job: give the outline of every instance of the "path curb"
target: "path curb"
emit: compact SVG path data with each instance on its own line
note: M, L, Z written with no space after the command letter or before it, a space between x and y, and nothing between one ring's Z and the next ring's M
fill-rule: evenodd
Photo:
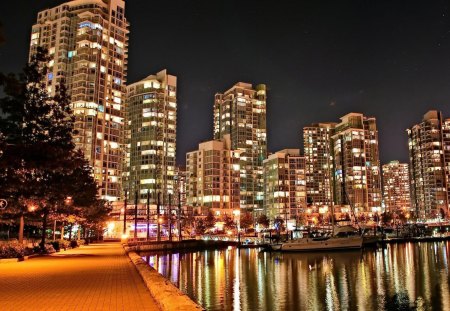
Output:
M191 299L168 280L166 279L150 266L135 252L127 252L128 255L156 302L163 311L183 311L204 310L202 307Z

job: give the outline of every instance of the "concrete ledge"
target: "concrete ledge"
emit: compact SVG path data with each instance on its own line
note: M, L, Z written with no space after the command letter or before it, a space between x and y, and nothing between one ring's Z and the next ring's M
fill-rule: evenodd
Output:
M168 280L166 279L150 266L135 252L128 252L128 255L148 288L151 294L163 311L183 311L204 310L203 308L191 299Z

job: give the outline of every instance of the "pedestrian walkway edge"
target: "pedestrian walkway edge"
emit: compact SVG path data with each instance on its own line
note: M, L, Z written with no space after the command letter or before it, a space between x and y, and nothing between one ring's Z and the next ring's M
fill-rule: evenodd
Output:
M205 310L200 305L195 302L180 290L168 280L161 275L144 261L136 252L127 252L128 255L150 292L157 303L163 311L182 311Z

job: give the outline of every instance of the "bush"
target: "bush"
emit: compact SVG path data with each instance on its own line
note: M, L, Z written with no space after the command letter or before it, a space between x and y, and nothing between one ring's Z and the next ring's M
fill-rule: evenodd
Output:
M77 240L78 247L79 246L84 245L85 244L85 240Z
M25 254L25 247L17 242L11 242L9 243L0 245L0 258L20 258L24 256Z
M61 246L59 241L51 241L50 243L53 247L55 251L60 251Z
M66 240L60 240L60 248L64 249L65 250L70 246L70 242Z
M70 242L70 246L71 248L75 248L78 247L78 244L76 240L71 240Z

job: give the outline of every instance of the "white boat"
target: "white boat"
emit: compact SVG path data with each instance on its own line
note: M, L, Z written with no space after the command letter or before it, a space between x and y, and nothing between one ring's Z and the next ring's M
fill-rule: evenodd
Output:
M335 228L333 235L327 235L319 237L305 237L271 245L271 249L277 251L283 251L287 252L291 251L295 251L299 252L304 251L315 251L338 250L343 250L358 249L362 248L363 242L363 237L352 227L347 226Z

